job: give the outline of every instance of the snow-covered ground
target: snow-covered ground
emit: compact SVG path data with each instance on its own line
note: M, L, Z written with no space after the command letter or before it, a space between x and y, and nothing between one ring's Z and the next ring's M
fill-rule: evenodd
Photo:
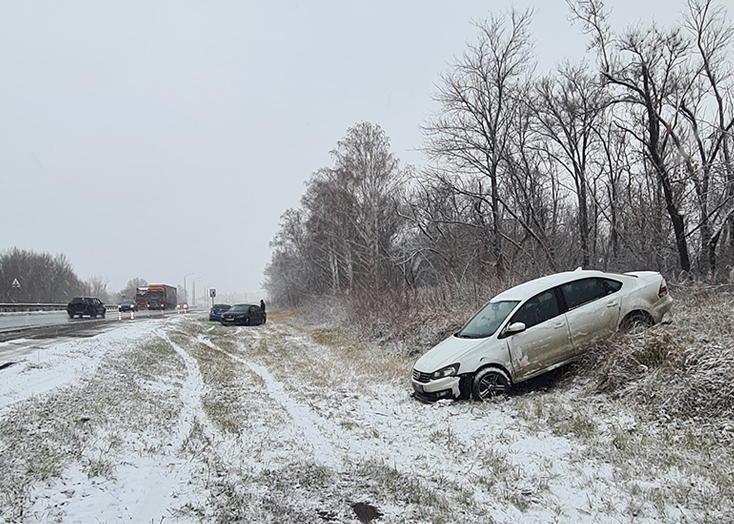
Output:
M250 328L226 328L189 315L126 325L95 337L51 344L0 373L0 522L181 522L368 522L360 503L379 510L379 522L723 522L732 515L730 452L707 443L686 441L686 428L652 426L628 407L606 398L585 394L572 380L548 389L536 388L496 403L442 401L432 405L420 404L409 396L412 359L389 354L330 329L281 320Z

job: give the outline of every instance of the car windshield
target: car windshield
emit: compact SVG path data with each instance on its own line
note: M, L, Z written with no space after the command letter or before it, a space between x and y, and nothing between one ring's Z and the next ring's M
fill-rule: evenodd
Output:
M519 302L520 301L499 301L497 302L490 302L473 317L455 336L462 338L483 338L488 337L495 333L497 329Z
M241 304L239 305L235 305L231 307L228 311L229 312L246 312L249 307L249 305L245 304Z

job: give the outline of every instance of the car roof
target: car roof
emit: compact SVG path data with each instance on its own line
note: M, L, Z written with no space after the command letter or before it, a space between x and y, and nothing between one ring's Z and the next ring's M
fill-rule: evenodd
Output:
M621 280L625 278L624 275L612 274L594 270L578 270L553 274L538 278L524 283L509 289L497 295L491 299L491 303L502 300L517 300L524 301L547 289L566 283L586 278L597 277Z
M248 307L253 305L255 304L248 304L242 303L240 304L235 304L231 307L240 306L244 306Z

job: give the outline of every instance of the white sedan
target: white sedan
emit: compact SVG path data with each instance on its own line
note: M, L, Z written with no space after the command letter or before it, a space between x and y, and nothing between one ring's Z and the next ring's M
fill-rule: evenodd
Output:
M637 324L651 325L660 322L672 305L666 282L660 273L647 271L619 274L580 270L546 276L517 286L494 297L458 332L431 349L417 361L413 370L412 383L416 397L422 400L437 400L443 398L468 398L470 394L478 401L507 393L514 384L524 381L573 361L595 340L608 336L621 327Z

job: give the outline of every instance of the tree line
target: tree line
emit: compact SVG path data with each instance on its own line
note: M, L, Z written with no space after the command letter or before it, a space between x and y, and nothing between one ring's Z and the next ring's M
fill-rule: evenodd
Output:
M489 289L576 266L617 271L656 269L673 278L689 277L719 280L727 278L734 260L734 89L732 57L734 30L723 4L714 0L689 0L679 21L666 28L652 22L618 31L610 25L609 13L601 0L570 1L571 20L586 34L595 63L563 62L551 74L536 75L531 28L532 12L512 9L475 24L476 38L440 78L434 97L439 111L422 125L426 166L401 166L390 149L389 138L379 126L365 121L350 128L332 151L333 165L317 170L309 180L299 208L286 211L271 246L273 251L265 283L272 298L291 307L322 296L344 296L359 300L367 310L426 295L442 302L459 297L485 299Z
M0 253L0 303L55 303L62 304L77 296L97 297L105 303L115 303L122 297L133 298L137 287L148 285L144 279L137 277L130 280L122 291L118 293L108 290L108 283L102 276L93 276L86 280L80 279L76 274L70 261L62 254L39 253L31 250L25 250L14 247ZM13 286L16 280L19 286Z

